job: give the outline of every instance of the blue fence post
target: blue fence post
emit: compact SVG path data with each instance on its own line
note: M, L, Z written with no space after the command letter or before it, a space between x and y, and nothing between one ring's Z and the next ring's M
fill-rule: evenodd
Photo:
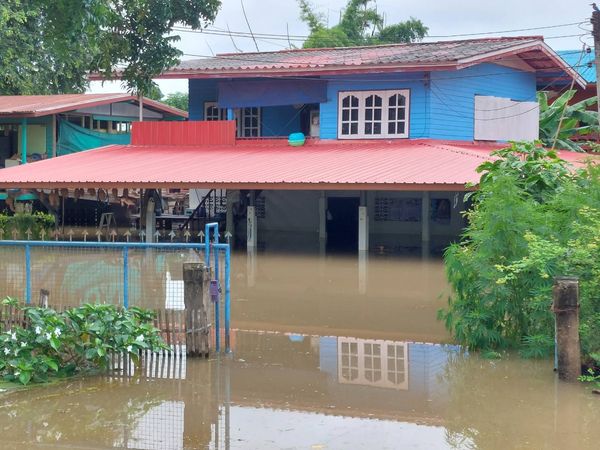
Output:
M230 315L231 311L230 298L230 292L231 288L230 281L230 260L231 252L230 245L227 245L225 249L225 341L226 353L230 353Z
M31 303L31 249L30 245L25 245L25 269L26 273L25 294L26 305Z
M123 288L124 292L123 296L124 302L124 308L128 308L129 304L129 289L128 284L129 286L128 271L128 248L126 245L123 249Z

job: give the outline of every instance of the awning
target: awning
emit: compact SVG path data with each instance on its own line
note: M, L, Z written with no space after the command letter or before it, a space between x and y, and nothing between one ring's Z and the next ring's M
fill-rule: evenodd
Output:
M480 175L475 171L479 165L490 158L490 151L505 146L501 144L473 144L466 142L429 140L361 141L309 141L304 147L289 147L286 140L237 140L234 145L115 145L0 170L0 188L54 189L60 188L193 188L307 190L382 190L415 191L463 191L466 183L478 183ZM575 162L589 156L571 152L561 152L561 156Z
M218 106L222 108L275 106L326 102L327 98L327 82L315 79L297 80L291 80L271 79L269 80L255 80L223 81L218 83Z

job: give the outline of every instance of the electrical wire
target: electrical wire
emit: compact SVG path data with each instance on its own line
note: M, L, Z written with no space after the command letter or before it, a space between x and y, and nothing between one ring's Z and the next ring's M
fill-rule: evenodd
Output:
M173 29L185 32L214 34L223 33L226 35L232 34L241 37L258 37L298 41L307 39L310 35L291 35L275 33L252 33L241 31L231 31L227 32L216 27L208 28L200 30L182 26L178 26ZM527 31L534 31L548 29L553 29L574 26L578 26L587 23L587 20L582 21L543 26L515 29L467 33L462 33L443 35L429 35L424 38L449 38L499 34L504 33L513 33Z

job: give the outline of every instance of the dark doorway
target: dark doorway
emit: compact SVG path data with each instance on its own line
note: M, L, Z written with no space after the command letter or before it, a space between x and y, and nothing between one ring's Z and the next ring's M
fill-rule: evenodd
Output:
M359 198L337 197L328 198L327 209L327 246L328 250L348 252L357 251L358 245L358 214Z

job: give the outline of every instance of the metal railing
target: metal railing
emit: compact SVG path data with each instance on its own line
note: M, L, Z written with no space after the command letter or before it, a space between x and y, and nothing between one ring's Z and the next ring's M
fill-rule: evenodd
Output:
M219 243L218 223L210 223L205 226L205 243L154 243L0 240L0 295L21 298L28 304L32 304L34 292L38 289L50 294L52 304L77 306L82 303L113 303L124 307L137 306L148 308L184 309L182 269L183 262L201 262L203 253L205 265L211 270L211 283L217 288L214 298L216 351L220 351L220 296L222 282L225 288L224 303L225 343L226 352L230 352L230 339L231 253L229 244ZM224 264L224 273L219 272Z

